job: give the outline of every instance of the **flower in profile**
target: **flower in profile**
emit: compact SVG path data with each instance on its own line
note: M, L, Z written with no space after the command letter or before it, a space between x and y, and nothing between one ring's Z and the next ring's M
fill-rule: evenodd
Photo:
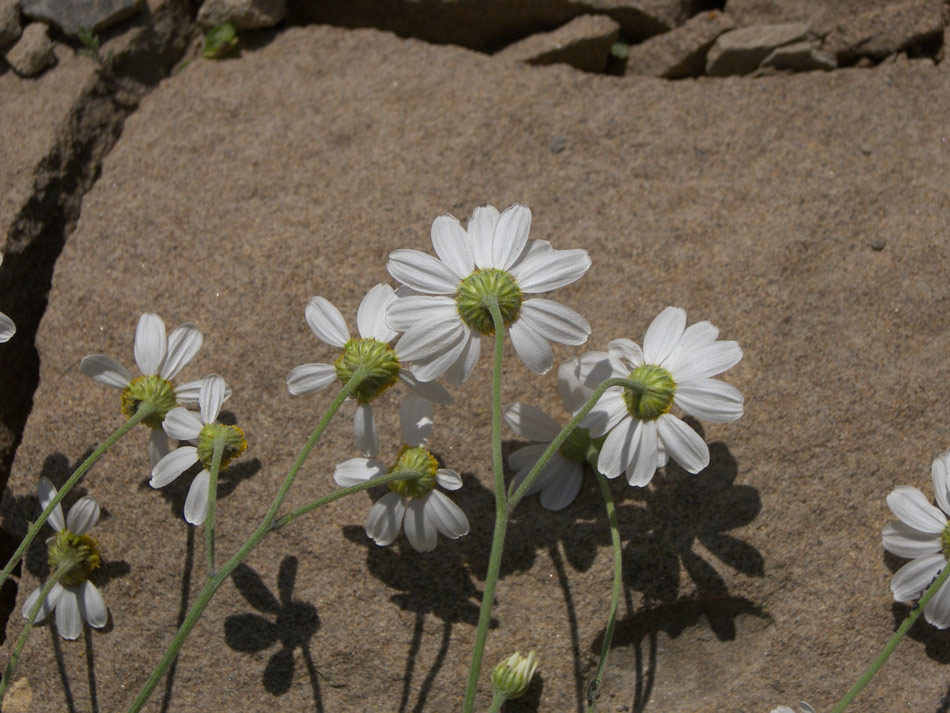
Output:
M8 341L15 334L16 328L14 322L4 313L0 312L0 343ZM3 257L0 253L0 264L2 264Z
M101 565L97 542L86 533L99 521L100 505L89 495L77 500L64 520L62 507L58 504L50 514L49 523L57 533L46 541L49 548L48 562L52 573L64 565L68 568L64 576L54 585L40 607L35 622L41 622L54 610L57 629L62 637L69 640L76 640L82 632L83 621L93 628L102 628L108 621L108 610L100 593L88 577ZM47 478L41 476L38 487L40 505L44 510L57 494L57 490ZM33 591L23 604L22 616L28 618L41 593L42 586Z
M216 438L224 444L218 472L224 470L234 458L243 453L247 446L243 430L236 426L217 423L218 414L228 392L228 388L223 378L215 374L201 380L199 390L200 417L182 406L169 411L163 423L165 434L179 441L187 441L195 444L181 446L164 456L153 468L149 485L154 488L161 488L175 480L192 465L200 462L204 469L193 479L184 506L184 516L186 521L193 525L203 525L206 516L209 497L210 472Z
M743 397L736 388L712 377L738 364L743 353L735 341L717 341L719 329L704 320L687 328L684 309L668 307L653 320L645 336L643 349L629 339L618 339L609 343L607 352L592 352L581 357L581 372L586 385L592 388L610 377L623 377L638 383L642 389L635 391L621 387L610 387L579 425L589 429L591 437L598 438L607 434L598 459L597 469L610 479L625 472L628 482L635 486L646 486L668 455L689 473L697 473L709 464L709 450L702 438L682 420L669 412L674 404L687 414L710 421L727 422L738 419L743 414Z
M521 697L527 690L539 664L535 651L530 651L527 657L522 656L520 652L516 652L498 664L494 669L491 675L491 680L495 695L502 697L506 700Z
M424 476L393 481L388 484L389 491L373 505L364 526L368 536L381 546L390 545L404 526L411 547L420 552L432 551L436 546L438 533L453 540L469 532L469 523L463 511L445 495L435 488L436 483L446 490L457 490L463 485L460 476L452 470L440 468L437 459L424 447L432 427L432 404L426 399L416 395L408 395L400 404L400 424L404 443L395 463L389 468L377 459L374 451L369 458L352 458L337 465L334 474L335 483L343 487L356 485L388 473L403 471L423 472Z
M196 381L174 386L171 381L187 363L192 360L200 348L203 340L202 334L194 324L186 323L173 330L167 338L164 323L158 315L146 312L139 319L135 335L134 356L142 376L134 378L122 365L106 355L90 355L83 358L80 367L82 373L103 384L122 389L122 411L128 417L132 417L144 401L156 404L158 410L143 421L152 431L148 449L151 465L155 465L169 451L168 440L161 426L166 414L180 403L195 403L201 383Z
M887 504L898 519L885 526L882 535L882 544L886 550L900 557L912 559L896 572L891 581L891 590L896 601L909 601L919 598L944 569L950 556L950 527L946 515L950 513L950 450L934 459L932 466L932 479L938 508L930 504L922 492L916 488L907 486L898 487L887 496ZM924 607L924 616L928 622L940 629L950 628L950 586L945 582Z
M357 325L360 337L351 339L347 325L338 309L323 297L312 297L305 310L306 321L317 338L326 343L344 350L334 364L310 363L294 367L287 376L287 386L292 395L316 393L338 379L345 385L360 365L367 366L370 376L358 386L351 396L358 404L354 419L354 429L357 445L364 454L375 454L378 450L378 438L370 402L400 380L418 394L435 403L444 404L452 403L452 396L439 384L420 383L402 363L406 358L397 345L395 349L388 345L398 334L386 324L386 313L395 298L395 293L391 285L379 284L369 290L362 300L357 313Z
M387 268L391 275L410 290L401 292L388 313L388 325L404 333L397 345L408 360L413 361L412 373L421 381L430 381L445 373L450 384L459 386L469 377L480 355L480 336L494 334L494 323L484 299L495 297L516 352L528 368L539 375L548 372L554 361L549 341L570 345L584 344L591 330L586 320L575 311L549 299L525 299L524 295L548 292L577 281L591 265L586 249L556 250L545 240L528 240L531 215L529 208L515 204L500 214L492 205L474 209L466 230L449 214L435 219L430 233L437 258L416 250L401 249L391 252Z

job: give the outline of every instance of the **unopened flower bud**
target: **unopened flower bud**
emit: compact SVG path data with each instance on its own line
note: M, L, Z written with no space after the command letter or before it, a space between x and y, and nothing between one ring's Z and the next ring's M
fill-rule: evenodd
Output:
M527 657L523 657L520 652L516 652L497 665L491 674L491 681L496 694L508 699L518 698L525 693L538 666L538 660L535 651L530 651Z

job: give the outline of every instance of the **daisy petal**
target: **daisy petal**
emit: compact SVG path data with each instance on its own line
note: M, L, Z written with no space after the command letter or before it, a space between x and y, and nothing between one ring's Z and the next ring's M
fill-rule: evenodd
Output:
M0 342L7 342L15 334L16 329L14 322L4 313L0 312Z
M888 551L898 556L912 559L926 555L932 554L942 551L941 536L929 533L924 533L900 521L893 521L884 527L882 534L882 545Z
M450 341L448 346L445 350L425 359L418 360L413 364L412 373L415 378L422 382L429 382L435 380L460 359L468 341L468 328L465 326L459 339Z
M197 448L193 446L182 446L163 457L153 468L149 485L154 488L160 488L175 480L187 469L198 462Z
M210 474L208 470L203 470L193 479L186 498L184 509L184 517L187 522L196 526L204 524L209 500Z
M492 266L497 269L508 270L522 254L529 235L531 219L531 211L526 207L518 204L514 204L501 213L495 228L492 238Z
M563 361L558 367L558 387L559 393L566 408L572 413L582 406L591 395L592 390L586 387L580 378L580 359L576 357Z
M667 413L661 415L656 421L659 437L670 457L689 473L697 473L705 468L709 463L709 450L701 436L680 419Z
M939 456L933 461L932 468L932 477L936 500L938 504L945 513L950 514L950 450Z
M80 365L80 371L85 375L102 384L123 389L128 386L132 379L130 373L119 363L105 355L90 355L83 358Z
M226 384L223 378L216 374L212 374L204 379L199 395L199 405L202 419L206 424L214 423L217 419L225 397Z
M141 314L136 330L134 348L135 361L143 375L153 375L158 373L166 354L166 333L163 321L158 315L151 313Z
M108 610L101 594L92 582L87 580L78 587L78 604L82 618L93 628L102 628L108 621Z
M426 503L436 491L431 491L427 495L421 498L411 499L406 508L403 525L407 538L414 549L419 552L429 552L436 548L438 532L435 525L426 515Z
M493 266L492 259L492 240L500 215L497 209L490 205L475 208L467 226L467 232L471 245L474 260L477 267L481 269L491 268Z
M939 629L947 629L950 625L950 586L945 582L927 604L924 610L924 614L927 621Z
M454 471L447 469L438 469L436 477L437 483L443 488L447 490L454 491L460 489L463 485L461 477Z
M178 441L193 441L198 439L204 424L197 414L183 407L177 407L172 409L167 413L162 425L164 431L167 436Z
M453 399L451 395L441 384L434 382L421 382L416 379L408 369L402 368L399 373L399 379L417 394L433 403L441 405L447 405L452 403Z
M890 585L895 601L910 601L919 597L946 564L946 559L941 552L914 559L902 566L893 576Z
M517 449L508 456L508 466L513 470L521 470L530 469L539 459L550 443L540 443L526 446Z
M63 638L69 640L77 640L81 634L83 621L80 611L78 593L77 588L69 587L63 587L63 591L55 608L55 618L57 629Z
M629 485L637 487L644 487L651 481L659 465L659 442L656 421L641 422L640 431L640 441L634 454L633 459L626 469L626 477Z
M358 448L365 456L374 457L378 454L379 448L379 442L374 420L372 408L370 404L359 404L354 414L353 425L356 444Z
M516 352L526 366L533 372L537 374L545 374L550 370L553 364L553 354L549 343L540 335L529 326L525 320L519 319L510 326L509 333Z
M400 362L407 361L419 361L429 359L455 345L466 335L466 329L457 312L449 314L438 313L434 311L425 315L425 321L421 320L402 335L395 347L395 353Z
M535 298L523 303L518 321L525 320L530 327L541 336L548 340L567 345L577 346L586 342L590 332L590 327L587 321L577 312L558 303L550 300Z
M391 544L398 535L403 522L406 507L404 499L395 492L389 492L374 504L368 516L365 526L366 533L377 545L384 546Z
M452 365L445 373L446 378L449 384L455 387L460 387L470 376L480 356L480 351L481 339L479 333L473 330L469 330L469 334L460 355Z
M503 417L509 428L517 434L532 441L549 443L555 439L561 430L561 426L553 419L535 407L519 402L515 402L507 407L503 413Z
M587 251L582 249L572 249L568 250L552 250L538 251L512 268L511 272L522 292L531 294L549 292L573 283L582 277L590 267L591 262Z
M419 395L408 395L401 401L399 414L402 439L404 443L412 447L422 446L428 438L433 425L433 408L431 402Z
M449 215L444 215L435 219L432 226L431 235L433 246L440 260L460 281L472 273L475 267L474 259L470 249L468 236L457 219Z
M391 252L386 268L392 276L401 283L419 292L429 294L454 294L460 281L456 276L446 265L436 258L420 251L407 249L401 249Z
M387 470L382 464L375 460L364 458L352 458L337 464L335 468L333 477L336 484L342 487L347 487L360 484L378 476L385 474Z
M449 498L437 490L432 490L424 502L424 509L427 520L433 524L437 531L447 538L454 539L467 534L469 530L469 522L464 512Z
M150 435L148 446L149 463L150 467L154 467L157 463L169 453L169 444L167 436L162 429L153 429Z
M557 461L556 471L541 492L540 499L541 506L550 511L558 511L562 510L572 503L580 489L583 478L583 468L580 464L571 462L560 458L552 458L552 463Z
M61 585L57 583L51 589L47 597L42 604L34 621L36 623L42 622L54 609L64 591ZM33 608L36 604L42 589L40 586L31 593L24 603L21 610L23 618L28 619Z
M317 363L310 363L294 367L288 374L286 381L289 392L293 395L299 395L315 393L325 388L333 382L337 376L335 367L331 364Z
M677 345L684 332L686 319L685 310L675 307L667 307L652 321L645 335L643 349L645 363L659 365L668 357Z
M740 418L743 414L744 399L741 393L734 387L724 382L706 378L687 382L676 387L674 398L675 403L687 413L695 417L714 422L729 422Z
M612 340L608 345L608 353L613 356L626 362L625 366L629 367L631 371L636 368L644 364L644 358L642 350L636 343L629 339L625 338Z
M394 330L402 332L407 331L418 323L450 316L458 317L458 308L454 299L450 297L412 294L408 296L395 299L389 307L387 311L386 319L388 326Z
M640 421L627 417L609 432L598 457L597 468L605 476L609 478L615 478L625 471L631 462L639 443L641 432Z
M75 502L67 515L66 525L67 529L77 535L82 535L89 531L98 521L100 516L100 507L97 501L91 496L84 496Z
M742 351L737 342L731 341L717 341L710 344L676 354L664 365L671 373L676 383L681 384L718 375L741 361Z
M887 497L886 501L893 513L903 522L921 532L932 534L941 534L947 525L947 521L942 512L928 502L925 496L916 488L908 486L900 486L891 492Z
M173 379L180 371L186 365L191 361L200 349L203 341L202 333L195 324L186 323L173 330L168 338L167 349L167 355L161 367L160 376L165 379Z
M317 296L310 299L305 309L305 318L309 327L318 339L332 346L343 348L350 337L345 321L337 308L323 297Z
M49 479L44 476L41 476L38 483L38 497L41 510L44 510L55 497L58 492ZM57 504L50 514L48 520L49 524L58 532L65 528L65 521L61 504Z
M629 412L623 397L623 390L619 387L612 387L607 389L595 405L579 423L580 427L589 429L591 437L598 438L613 430L625 416L629 418Z
M388 306L395 300L395 292L391 286L384 284L377 284L367 292L359 306L357 314L357 324L360 335L364 338L371 338L383 343L388 343L397 336L397 332L386 325Z

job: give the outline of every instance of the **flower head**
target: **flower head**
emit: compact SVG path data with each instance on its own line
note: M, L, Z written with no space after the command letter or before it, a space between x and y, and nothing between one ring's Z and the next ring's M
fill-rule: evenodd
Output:
M90 355L83 358L80 367L82 373L101 383L122 389L122 411L128 417L134 416L143 402L153 403L157 410L142 422L153 429L149 445L150 464L154 466L168 451L168 441L161 427L166 414L180 403L195 403L201 383L196 381L174 386L171 381L186 364L192 360L200 348L203 340L202 334L194 324L187 323L175 329L167 338L164 323L157 314L146 313L140 316L135 335L134 356L142 376L134 378L122 365L106 355Z
M527 690L539 664L535 651L530 651L528 656L524 657L517 651L497 665L490 676L493 688L497 694L503 696L506 700L521 697Z
M224 379L218 375L210 375L201 381L199 391L200 416L180 406L169 411L163 423L164 431L169 437L194 444L181 446L163 457L153 468L149 484L154 488L161 488L178 478L183 472L196 463L201 463L204 469L193 479L184 507L184 517L191 525L201 525L205 520L209 498L210 472L216 439L223 444L220 471L224 470L232 460L243 452L247 446L242 429L236 426L216 423L228 389Z
M529 369L542 375L554 364L549 340L570 345L584 344L591 330L583 316L559 303L544 299L525 299L526 294L544 293L573 283L587 271L591 262L585 249L555 250L544 240L528 240L531 218L530 209L516 204L500 213L492 206L476 208L465 230L453 216L440 216L432 224L432 243L439 258L414 250L397 250L390 254L387 270L406 287L389 311L388 325L405 333L397 344L406 358L414 362L412 372L420 381L430 381L445 373L449 382L457 387L469 377L479 357L481 335L494 334L494 325L486 300L495 298L517 354Z
M606 352L588 353L581 358L581 371L586 384L592 388L610 377L624 377L637 382L641 388L637 391L619 387L609 388L580 424L595 438L607 435L596 465L605 476L613 478L624 472L630 485L644 486L650 482L657 468L662 466L667 454L690 473L697 473L709 464L709 449L698 434L670 411L674 404L687 414L712 421L726 422L738 419L743 414L743 397L737 389L712 377L730 368L741 360L743 353L735 341L717 341L719 330L708 322L700 322L686 328L686 312L680 308L668 307L653 320L645 336L643 349L627 338L611 341Z
M946 517L950 512L950 450L936 458L932 465L932 477L935 495L939 508L931 505L921 491L914 487L900 486L887 496L887 504L898 519L885 526L882 535L882 543L885 549L900 557L912 559L896 572L891 581L891 590L896 601L910 601L918 598L944 569L950 556L950 526ZM950 628L950 587L946 582L924 607L924 615L928 622L941 629Z
M57 534L47 540L49 548L49 565L53 573L64 565L67 569L60 581L53 585L47 597L40 607L35 621L40 622L55 610L55 619L58 631L63 638L74 641L81 635L83 622L95 628L102 628L108 621L108 610L100 593L88 577L101 565L97 542L86 533L99 521L100 506L92 496L85 496L76 501L65 520L62 508L58 503L51 513L48 521ZM40 505L44 510L57 494L57 490L47 478L41 477L38 486ZM28 618L41 593L42 587L34 590L24 603L22 609L23 618Z
M405 358L398 347L394 348L388 345L398 334L386 324L386 313L395 298L394 289L388 285L378 284L369 290L362 300L357 313L358 338L351 338L347 325L338 309L323 297L312 297L305 310L306 321L317 338L343 351L334 364L310 363L294 367L287 376L288 390L294 395L314 393L323 389L336 380L346 384L360 365L369 371L368 378L360 384L351 397L358 404L354 419L354 430L358 447L365 455L378 451L378 441L371 401L400 380L417 393L435 403L446 404L453 400L442 385L421 383L401 364Z
M365 525L366 533L380 546L390 545L404 527L411 546L421 553L435 549L438 532L452 540L468 533L469 523L463 511L441 492L435 489L436 484L447 490L457 490L463 485L458 473L440 467L436 458L424 447L433 424L431 402L417 395L408 395L400 404L400 423L404 444L394 464L388 467L375 458L376 453L372 452L370 458L352 458L337 465L334 474L335 483L343 487L352 486L385 474L400 471L411 471L424 474L418 477L392 481L388 486L390 491L376 502L371 509Z

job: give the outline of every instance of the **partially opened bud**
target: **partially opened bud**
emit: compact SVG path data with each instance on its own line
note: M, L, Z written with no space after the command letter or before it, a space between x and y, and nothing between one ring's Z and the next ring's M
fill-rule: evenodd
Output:
M519 651L513 654L496 666L491 675L491 681L496 694L508 699L520 697L525 693L538 666L538 660L535 651L530 651L527 657L522 657Z

